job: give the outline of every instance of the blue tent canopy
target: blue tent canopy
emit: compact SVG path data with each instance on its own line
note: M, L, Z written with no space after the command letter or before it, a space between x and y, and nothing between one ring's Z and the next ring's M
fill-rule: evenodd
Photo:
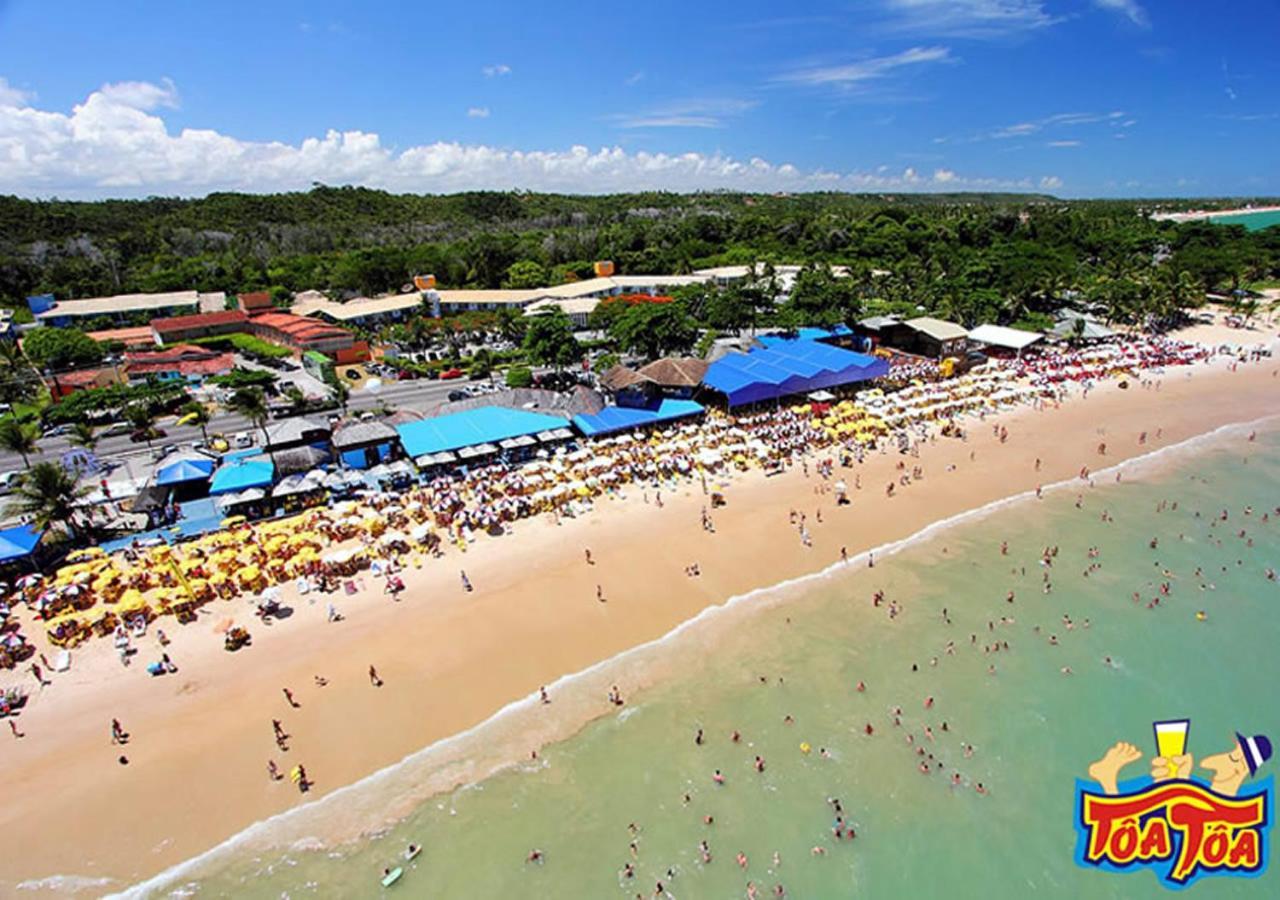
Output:
M809 341L817 341L826 338L850 336L852 332L846 325L839 325L832 329L813 327L801 327L793 334L778 334L758 335L756 339L767 347L794 342L798 340Z
M641 407L615 406L608 407L593 415L578 415L573 418L573 423L587 438L691 416L702 415L705 411L704 407L694 401L663 398L656 406Z
M35 550L44 535L36 530L31 526L26 524L0 530L0 562L8 562L29 556Z
M401 442L409 456L415 459L423 455L449 451L565 427L567 421L562 418L502 407L482 407L453 414L407 423L397 427Z
M771 346L742 354L729 354L711 364L704 379L704 385L726 395L731 407L863 381L887 374L889 366L885 360L809 340L774 341Z
M203 459L183 458L158 469L156 473L155 484L162 486L200 480L206 480L212 475L215 465L213 459Z
M244 490L251 487L264 487L272 484L275 472L274 464L268 460L239 460L223 465L214 475L210 488L211 495Z

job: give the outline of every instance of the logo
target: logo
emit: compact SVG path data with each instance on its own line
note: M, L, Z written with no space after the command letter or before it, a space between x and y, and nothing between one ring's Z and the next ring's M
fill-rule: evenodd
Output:
M1191 721L1185 719L1153 722L1157 754L1150 762L1151 775L1118 782L1120 770L1143 757L1135 745L1119 741L1087 769L1091 780L1076 779L1076 861L1080 866L1118 873L1150 869L1166 888L1182 889L1207 876L1257 877L1266 871L1274 779L1251 780L1272 754L1271 742L1263 734L1250 737L1237 733L1226 751L1201 758L1198 768L1211 772L1211 779L1193 778L1194 759L1187 749Z

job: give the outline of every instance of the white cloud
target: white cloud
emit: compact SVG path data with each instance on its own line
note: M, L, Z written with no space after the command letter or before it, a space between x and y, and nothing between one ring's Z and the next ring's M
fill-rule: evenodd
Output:
M624 79L624 84L627 86L633 86L639 83L646 77L646 73L642 70L636 72Z
M1043 29L1063 20L1045 11L1043 0L883 0L887 19L883 27L890 31L914 34L979 39L997 38Z
M1094 5L1099 8L1125 17L1133 24L1142 28L1151 28L1150 19L1145 9L1135 0L1093 0Z
M757 101L731 98L695 98L670 102L635 113L627 113L611 116L607 118L621 128L715 128L724 126L728 118L737 117L758 106Z
M0 76L0 107L17 107L22 106L34 99L34 94L11 85L6 78Z
M178 95L176 87L170 79L164 78L159 85L148 82L130 81L104 85L99 92L104 98L113 103L139 110L149 111L161 107L178 108Z
M510 66L506 64L496 64L482 67L482 73L487 77L505 76L511 74L512 70Z
M490 114L490 111L488 107L473 107L468 107L466 114L468 118L488 118Z
M1060 113L1033 120L1015 123L964 137L954 139L960 142L972 142L1026 137L1046 130L1096 124L1105 124L1115 127L1129 127L1136 124L1136 120L1126 118L1126 113L1122 111L1112 111L1105 113ZM953 139L949 137L935 138L935 143L945 143Z
M940 46L928 47L914 47L891 56L873 57L842 65L813 67L800 69L777 76L774 80L779 82L813 86L832 85L848 88L886 77L896 69L924 64L952 61L949 48Z
M1082 141L1076 140L1055 140L1053 141L1048 141L1046 145L1053 148L1067 148L1078 147L1082 145Z
M212 130L186 128L171 134L162 116L139 106L161 107L177 98L172 85L134 85L111 85L95 91L68 113L34 108L25 100L0 108L0 193L91 198L107 196L198 195L217 190L265 191L304 190L313 182L362 185L396 191L443 192L478 189L522 189L590 193L659 189L679 191L714 189L773 191L837 190L878 191L926 190L945 183L950 190L1032 190L1034 179L968 177L943 169L926 178L914 170L802 171L790 163L699 153L629 152L617 147L522 150L440 141L395 151L383 145L377 133L332 130L297 144L241 140Z
M1063 184L1062 178L1056 176L1043 176L1039 182L1040 188L1046 190L1055 190L1061 188Z

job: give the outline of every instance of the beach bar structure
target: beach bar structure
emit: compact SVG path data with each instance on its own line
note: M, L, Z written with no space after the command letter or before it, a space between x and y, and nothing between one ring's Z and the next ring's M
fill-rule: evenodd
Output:
M447 464L458 461L465 462L505 451L518 453L538 446L542 442L559 441L568 424L565 418L503 407L487 406L399 425L396 429L406 453L421 467Z
M219 495L234 492L242 492L250 488L261 488L269 490L275 478L275 465L268 459L238 459L225 463L217 469L213 476L209 491L210 495Z
M573 416L573 425L586 437L595 437L633 429L643 428L671 421L701 416L706 412L701 404L685 399L662 398L656 402L642 406L607 406L595 414Z
M24 524L0 530L0 566L18 565L32 562L43 537L43 533L35 530L31 525Z
M1045 336L1041 333L990 324L984 324L970 331L968 337L970 343L1012 352L1019 357L1024 349L1042 340Z
M889 363L883 359L830 346L816 341L796 340L742 353L728 353L711 364L703 381L704 387L725 395L729 408L844 386L884 376L888 373Z

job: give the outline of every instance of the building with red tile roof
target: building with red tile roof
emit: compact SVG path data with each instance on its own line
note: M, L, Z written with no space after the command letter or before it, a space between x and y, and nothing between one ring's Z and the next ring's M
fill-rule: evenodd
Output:
M292 348L300 352L313 351L330 354L350 348L354 342L354 335L345 329L313 319L282 312L267 312L252 316L249 320L247 329L250 333L267 341Z
M230 373L236 361L232 354L187 344L177 344L155 352L125 353L125 372L131 382L145 381L149 376L156 376L164 380L182 379L192 381L198 381L208 377Z
M153 319L150 324L156 343L169 344L192 339L246 331L247 314L239 310L226 310L209 313Z

